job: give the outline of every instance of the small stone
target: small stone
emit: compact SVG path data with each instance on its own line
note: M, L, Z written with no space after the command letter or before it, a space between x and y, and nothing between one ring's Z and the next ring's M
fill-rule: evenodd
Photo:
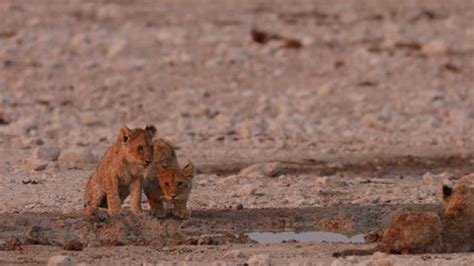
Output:
M73 251L82 251L84 247L83 243L78 240L74 239L72 240L67 241L63 244L63 248L64 250Z
M284 167L282 163L278 162L273 162L271 163L254 164L240 171L239 175L255 178L264 177L275 177L280 175L283 173Z
M347 263L346 263L341 259L336 259L332 261L330 265L333 266L340 266L347 265Z
M127 45L127 41L124 39L116 39L118 40L114 40L112 44L109 47L107 51L107 57L112 58L116 57L117 56L125 50Z
M22 163L22 168L27 171L41 171L46 169L49 163L48 161L43 160L35 158L33 158L31 159L23 160Z
M373 263L376 265L385 266L391 266L393 265L393 261L392 260L387 254L380 252L375 252L372 256Z
M26 138L21 140L21 146L19 146L23 149L29 149L36 146L40 146L44 144L44 141L40 138L32 137L34 138Z
M217 183L225 187L230 187L234 185L239 183L238 180L238 176L234 175L232 175L227 177L219 179L218 179Z
M428 185L433 185L436 181L436 176L429 172L425 173L422 177L422 180L423 184Z
M270 256L267 254L257 254L259 255L255 255L249 258L248 262L249 266L269 266L270 264Z
M222 261L215 261L210 265L215 266L227 266L227 263Z
M73 148L62 151L60 156L59 159L60 162L64 163L69 166L80 166L85 164L89 164L97 162L97 158L94 155L89 149L83 148Z
M69 256L59 255L57 255L50 258L47 265L50 266L66 266L70 265L72 266L74 264L72 260Z
M244 197L250 195L254 195L256 192L256 188L254 187L250 184L246 184L239 189L237 194L242 197Z
M448 50L447 44L439 40L434 40L423 45L421 49L421 52L426 55L428 56L432 56L436 55L445 54L449 51Z
M96 126L100 126L104 125L104 123L96 113L90 112L84 112L86 113L82 113L79 117L80 123L85 126L91 126L89 127Z
M0 125L5 125L9 124L9 120L7 119L5 114L4 112L0 110ZM1 85L1 80L0 83Z
M34 150L34 155L36 159L38 159L48 161L56 161L58 158L60 154L60 150L58 146L54 145L43 145Z
M229 255L230 255L234 258L239 258L243 257L243 254L241 250L233 250L231 251L230 251Z
M244 208L243 204L242 203L238 203L240 204L236 204L238 205L234 208L237 210L243 210Z

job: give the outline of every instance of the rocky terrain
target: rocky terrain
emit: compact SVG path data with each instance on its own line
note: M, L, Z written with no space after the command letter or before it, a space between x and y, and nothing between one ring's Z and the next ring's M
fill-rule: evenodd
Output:
M395 211L417 209L437 209L440 183L454 183L463 175L474 172L474 2L469 0L393 1L311 1L307 0L239 1L180 0L172 1L4 0L0 2L0 201L0 264L38 264L66 262L93 264L123 264L234 265L342 265L351 264L372 265L470 265L474 259L474 254L376 255L366 257L332 258L331 253L349 247L361 247L367 244L330 241L286 241L282 243L258 243L247 236L253 232L298 232L315 231L336 232L351 236L368 233L386 225ZM123 123L133 127L154 124L160 137L168 138L179 147L178 154L180 162L193 161L198 169L189 206L193 214L188 221L136 218L126 213L119 219L92 220L81 216L83 188L102 153L116 139L118 129Z

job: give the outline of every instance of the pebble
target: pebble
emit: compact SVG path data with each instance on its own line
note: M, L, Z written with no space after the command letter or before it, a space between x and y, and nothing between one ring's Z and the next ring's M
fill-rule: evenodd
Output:
M96 113L92 112L85 112L81 114L79 118L81 124L85 126L91 126L89 127L96 126L103 126L104 124L104 123Z
M113 42L109 47L107 51L107 57L112 58L116 57L117 56L125 50L127 45L127 41L124 39L117 39L113 41Z
M234 258L239 258L243 257L244 254L243 254L241 250L231 250L229 253L230 256Z
M33 158L35 159L29 160L25 160L23 166L24 169L27 170L41 171L46 169L49 163L47 163L49 162L44 160Z
M69 256L59 255L57 255L50 258L47 265L50 266L63 266L74 265L73 261L72 260Z
M256 189L253 185L250 184L246 184L239 189L237 194L242 197L243 197L251 195L255 195L257 190Z
M254 164L240 171L239 175L240 175L253 178L266 177L276 177L282 174L284 169L283 164L279 162L273 162L271 163Z
M427 43L422 46L421 51L422 53L428 56L433 56L438 55L445 54L449 51L448 50L447 44L439 40L434 40Z
M249 258L248 262L249 266L269 266L270 264L270 256L267 254L257 254L259 255L255 255Z
M61 151L57 145L44 145L35 149L34 154L34 156L36 159L48 161L55 161L57 160L59 156Z
M40 146L44 144L44 141L40 138L33 137L31 138L26 138L21 140L21 145L20 143L22 149L28 149L32 148L36 146Z

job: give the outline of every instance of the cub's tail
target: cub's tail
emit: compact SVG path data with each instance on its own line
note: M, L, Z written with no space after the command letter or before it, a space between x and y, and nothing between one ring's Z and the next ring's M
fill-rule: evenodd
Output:
M339 252L335 252L332 254L334 258L335 257L356 256L364 256L371 255L379 250L376 249L378 248L373 248L371 249L364 249L366 250L358 249L354 249L344 250Z

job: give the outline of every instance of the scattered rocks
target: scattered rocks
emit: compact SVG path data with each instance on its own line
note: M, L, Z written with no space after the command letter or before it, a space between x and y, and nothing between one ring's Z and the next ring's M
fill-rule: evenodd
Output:
M50 258L47 265L50 266L65 266L74 265L73 261L72 261L71 257L63 255L57 255Z
M8 251L19 250L21 249L22 242L16 237L14 236L7 238L1 246L0 244L0 250Z
M270 264L270 256L267 254L257 254L259 255L255 255L249 258L248 262L249 266L269 266Z
M284 167L282 163L278 162L271 162L273 163L269 163L255 164L240 171L239 175L240 175L253 178L266 177L275 177L281 175L284 171Z
M89 149L83 148L73 148L62 151L60 156L59 157L59 161L71 167L77 166L81 166L85 164L89 164L97 162L97 158L94 155Z
M35 149L34 153L34 157L37 159L48 161L56 161L59 157L61 151L60 150L58 146L54 145L44 145Z

